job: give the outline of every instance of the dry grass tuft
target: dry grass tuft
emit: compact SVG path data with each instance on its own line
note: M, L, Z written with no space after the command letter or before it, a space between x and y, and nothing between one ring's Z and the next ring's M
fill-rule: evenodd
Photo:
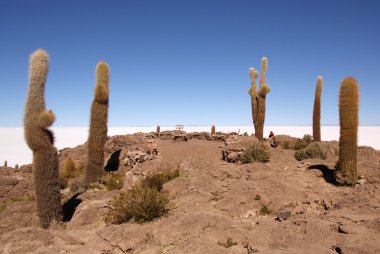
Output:
M126 192L122 192L119 197L115 197L111 203L113 209L105 215L104 219L106 223L119 224L130 221L141 223L151 221L163 215L168 211L169 197L169 192L163 189L163 184L179 176L179 171L177 170L159 173L149 176L143 179L129 190Z
M253 145L246 150L245 150L243 155L242 157L242 161L244 164L256 162L268 162L270 158L270 152L269 147L261 143L254 143Z

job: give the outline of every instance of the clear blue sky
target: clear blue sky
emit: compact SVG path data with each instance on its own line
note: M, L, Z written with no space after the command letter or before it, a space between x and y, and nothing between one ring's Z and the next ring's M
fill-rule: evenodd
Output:
M351 0L303 1L284 0L270 1L226 1L222 0L208 1L126 1L0 0L0 126L21 126L28 81L28 56L39 47L45 49L50 55L50 69L46 85L46 105L56 113L57 119L55 126L87 126L94 87L94 74L96 63L101 60L109 62L111 75L110 90L109 126L165 126L179 123L187 125L252 125L250 99L247 91L250 85L248 70L251 66L259 68L261 56L268 56L267 82L272 88L267 97L266 125L308 125L312 123L312 111L316 78L320 74L324 77L322 97L322 124L338 125L338 97L340 81L351 74L360 81L360 125L380 125L380 119L380 1Z

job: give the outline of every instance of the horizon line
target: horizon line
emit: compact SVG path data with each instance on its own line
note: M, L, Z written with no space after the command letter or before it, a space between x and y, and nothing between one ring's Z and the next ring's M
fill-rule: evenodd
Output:
M176 123L175 125L136 125L116 126L108 126L108 128L134 128L143 127L141 128L156 127L158 126L163 127L175 127ZM250 126L254 127L254 125L218 125L214 124L208 125L189 125L179 124L177 125L182 125L185 127L208 127L213 125L221 127L246 127ZM287 125L277 125L279 124L271 125L270 124L263 126L272 126L285 127L289 127L293 126L295 127L312 126L312 124ZM81 128L88 127L89 129L89 126L52 126L48 128ZM380 127L380 124L368 124L366 125L357 125L360 127ZM22 128L25 126L0 126L0 128ZM324 124L326 125L321 125L321 127L326 126L326 127L331 126L340 126L336 124Z

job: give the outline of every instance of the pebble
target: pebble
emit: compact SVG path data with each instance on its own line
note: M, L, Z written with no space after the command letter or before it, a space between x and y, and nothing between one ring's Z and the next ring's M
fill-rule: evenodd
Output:
M283 220L287 220L291 215L291 211L280 211L275 215L277 216L276 219L277 220L281 222Z
M366 180L363 178L355 182L358 183L356 184L362 185L366 183Z

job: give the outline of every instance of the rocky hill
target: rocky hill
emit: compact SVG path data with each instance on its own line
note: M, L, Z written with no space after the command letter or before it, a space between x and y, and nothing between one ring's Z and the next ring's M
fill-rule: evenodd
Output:
M139 133L134 135L115 136L110 138L105 147L105 160L107 164L115 151L121 149L117 173L123 175L125 185L119 190L110 190L96 186L83 192L69 186L75 183L75 178L62 185L61 193L63 197L65 222L56 224L46 231L38 227L33 192L33 177L30 164L17 169L0 167L0 253L138 253L150 254L169 253L249 253L345 253L380 253L380 152L368 147L360 147L358 167L362 178L355 187L336 186L332 178L332 171L337 160L338 142L320 142L325 149L326 159L307 159L298 161L294 158L295 150L283 146L287 140L290 145L295 139L280 135L276 141L264 141L270 152L269 162L242 164L240 158L246 149L257 141L254 137L223 134L212 136L206 133L189 134L181 132L168 132L160 135ZM154 173L178 169L180 176L166 183L163 188L170 193L169 210L165 215L150 222L143 223L129 222L116 225L104 223L104 215L113 209L111 200L120 193L129 189L140 180ZM73 148L60 150L60 171L64 170L64 161L70 157L77 166L86 162L86 144Z

